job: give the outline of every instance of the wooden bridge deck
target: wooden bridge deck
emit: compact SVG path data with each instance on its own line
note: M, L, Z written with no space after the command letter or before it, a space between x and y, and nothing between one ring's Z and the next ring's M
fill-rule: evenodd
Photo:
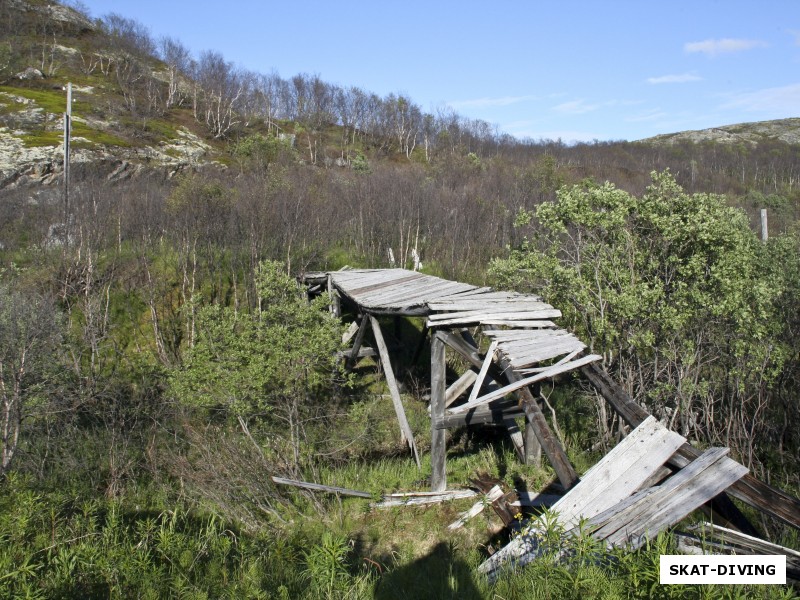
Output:
M650 414L631 399L596 362L602 357L586 353L587 345L552 321L562 314L538 296L498 291L401 269L360 269L306 274L302 279L312 294L327 291L333 296L331 310L340 316L344 307L356 317L348 336L354 342L346 357L352 367L361 355L366 332L371 329L399 421L401 433L419 464L414 435L408 424L378 316L389 315L426 318L421 343L430 335L431 363L431 485L434 492L446 489L445 429L474 423L491 423L506 427L521 458L528 463L544 451L564 489L571 489L580 481L556 436L551 431L535 396L537 383L578 369L629 426L638 427ZM786 523L800 529L800 501L746 473L725 484L729 494ZM756 532L723 491L715 489L711 506L722 517L746 533ZM702 457L699 452L686 442L668 458L671 469L682 469ZM457 356L470 367L456 380L447 380L446 350ZM525 434L517 428L516 417L525 417ZM482 343L476 341L468 327L484 338Z

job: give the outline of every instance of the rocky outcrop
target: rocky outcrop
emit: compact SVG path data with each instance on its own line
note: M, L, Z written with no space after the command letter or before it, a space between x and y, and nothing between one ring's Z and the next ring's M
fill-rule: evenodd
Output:
M684 142L715 142L729 144L741 143L755 145L766 140L775 140L794 145L800 143L800 118L790 118L777 120L737 124L700 130L661 135L641 140L641 142L656 144L674 144Z

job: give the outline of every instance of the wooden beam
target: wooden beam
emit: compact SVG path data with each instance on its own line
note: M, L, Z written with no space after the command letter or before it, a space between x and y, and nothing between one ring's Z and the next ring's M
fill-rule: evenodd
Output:
M446 380L445 348L442 332L434 332L431 338L431 457L432 468L431 483L432 490L438 492L446 489L446 431L437 427L444 416L445 408Z
M752 506L800 530L800 500L747 474L728 488L727 493ZM649 416L649 412L634 402L630 396L597 364L591 364L580 369L590 382L614 409L631 427L635 427ZM721 513L728 521L748 535L758 535L758 533L724 493L714 500L713 508ZM669 464L680 468L699 457L701 452L689 444L684 444L673 457Z
M523 435L514 419L506 419L504 422L506 428L510 439L520 461L524 464L525 460L525 451Z
M363 314L360 325L356 333L352 349L351 349L350 354L346 362L346 369L352 369L358 361L360 348L363 342L366 330L369 325L369 314Z
M477 378L477 374L472 369L468 370L452 384L447 388L445 398L445 407L448 407L472 386Z
M364 498L373 498L371 493L353 490L345 488L300 481L271 476L273 482L283 485L287 485L297 487L318 491L352 496Z
M526 418L524 432L524 464L539 467L541 466L542 447L537 438L535 430L532 424Z
M507 420L525 416L524 411L520 408L516 402L509 402L473 410L463 415L449 415L445 414L438 422L436 426L441 429L448 429L453 427L486 424L503 425Z
M382 334L380 326L377 320L374 316L369 316L372 327L374 336L386 379L400 426L401 432L413 455L418 467L420 467L420 461L412 432L408 423L402 403L402 399L400 393L393 371L387 347Z
M574 370L589 363L601 360L602 357L598 355L589 355L567 363L554 366L533 376L522 378L518 378L504 387L484 395L452 410L452 413L464 412L476 406L490 402L520 389L541 381L552 378L560 374ZM506 367L505 371L507 375L513 371Z
M493 340L486 354L482 365L472 390L467 401L467 404L473 403L478 396L489 369L492 364L497 347L497 342Z
M531 425L537 438L555 471L562 485L568 489L578 482L578 477L559 441L550 429L545 417L528 387L524 386L517 390L522 407L526 414L526 419ZM501 356L500 365L493 364L489 372L496 381L512 383L518 380L518 376L513 371L505 358ZM470 355L482 365L482 362L474 340L470 334L464 330L461 334L463 345L454 341L455 345L464 347Z

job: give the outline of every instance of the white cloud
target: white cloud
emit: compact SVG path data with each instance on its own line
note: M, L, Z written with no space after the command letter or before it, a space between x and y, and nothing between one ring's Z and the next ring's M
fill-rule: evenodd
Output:
M630 122L643 122L654 121L666 118L669 114L659 108L660 109L653 109L634 115L625 118L625 121Z
M737 109L752 112L760 112L776 114L787 117L796 116L800 102L800 83L790 85L764 89L751 92L745 92L730 96L729 100L722 105L722 109Z
M537 96L506 96L497 98L488 97L466 100L448 102L448 105L455 109L476 108L483 108L503 106L507 106L528 101L536 100Z
M577 115L592 112L600 108L601 104L588 104L582 99L563 103L553 107L553 110L560 113L565 114Z
M646 80L648 84L662 84L681 83L685 83L697 81L702 81L701 77L693 73L680 74L666 75L658 77L651 77Z
M722 54L726 54L749 50L754 48L768 46L765 42L758 40L724 38L722 39L711 39L698 42L689 42L683 45L686 53L702 53L711 57L715 57Z

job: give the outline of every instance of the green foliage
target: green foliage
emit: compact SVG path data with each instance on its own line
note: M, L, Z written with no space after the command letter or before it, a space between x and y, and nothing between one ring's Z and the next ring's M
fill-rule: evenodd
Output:
M371 168L369 162L363 152L357 151L351 161L351 166L354 171L365 175L371 173Z
M714 421L715 415L736 418L763 394L763 385L774 382L784 365L785 349L762 341L778 336L782 324L773 312L782 288L780 280L765 273L766 252L750 229L744 212L726 206L723 198L708 194L686 194L669 173L652 173L652 185L638 198L612 185L589 182L560 189L555 201L541 203L535 214L539 227L533 238L527 238L506 257L492 262L492 273L502 284L521 290L535 289L564 312L566 328L576 331L634 391L637 397L679 425L682 433L713 439L725 429ZM752 455L745 438L753 429L726 440ZM528 216L521 213L517 220L523 224Z
M294 152L289 142L278 138L272 135L263 135L259 133L253 133L232 144L231 153L235 159L239 162L242 169L249 168L263 169L283 158L293 157Z
M221 408L233 415L247 417L268 415L275 407L297 402L306 403L329 395L336 381L338 362L335 355L341 344L341 325L324 309L326 298L322 297L312 302L307 302L295 281L283 273L278 262L263 262L255 279L260 305L252 314L216 304L199 308L197 322L198 336L195 345L185 352L182 366L173 372L170 381L172 392L184 403L211 408Z

